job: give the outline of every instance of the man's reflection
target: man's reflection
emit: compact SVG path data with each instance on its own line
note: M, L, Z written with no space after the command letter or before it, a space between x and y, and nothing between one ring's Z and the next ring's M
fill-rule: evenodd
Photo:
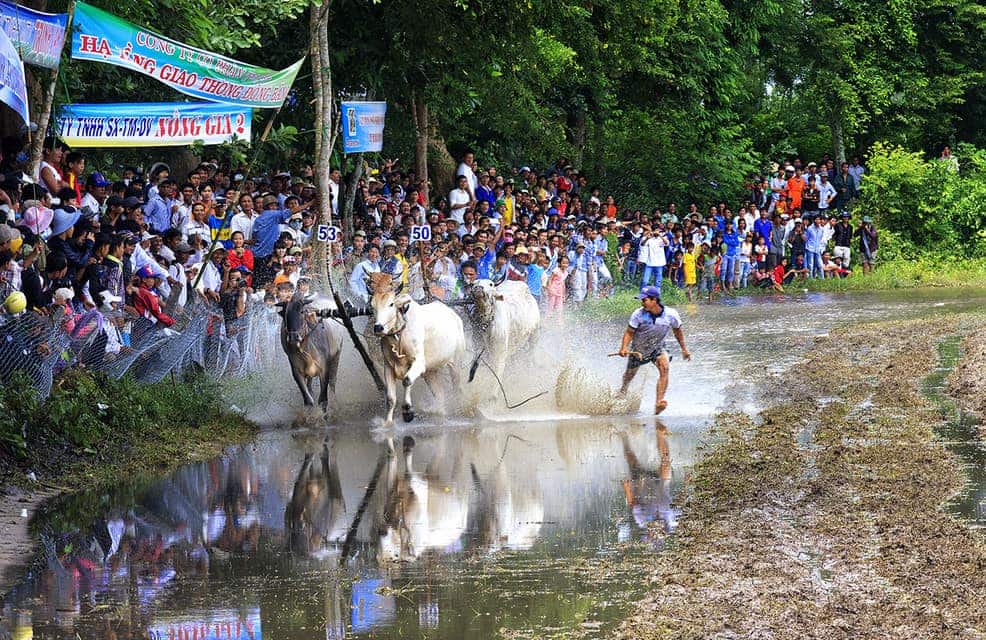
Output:
M643 467L633 449L628 436L624 431L620 435L623 451L629 472L629 478L623 480L623 490L633 518L642 535L642 539L658 543L664 536L673 532L676 527L680 509L672 505L672 462L668 442L669 431L663 422L656 420L655 425L657 445L660 461L656 470ZM650 524L655 522L660 526L654 527Z

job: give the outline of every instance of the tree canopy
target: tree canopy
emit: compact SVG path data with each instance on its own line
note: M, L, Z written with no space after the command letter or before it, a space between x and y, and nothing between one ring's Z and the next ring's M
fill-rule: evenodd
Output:
M984 115L984 62L977 45L986 33L986 9L974 0L801 0L791 3L775 0L641 0L630 4L616 0L416 0L330 0L328 24L332 86L338 92L389 102L385 157L402 156L408 166L416 142L457 153L467 146L476 150L481 161L544 165L563 155L583 167L604 187L642 205L649 200L730 197L749 173L785 156L864 155L877 140L933 155L944 144L966 142L986 147L980 116ZM138 0L129 4L92 0L99 7L188 43L273 68L286 66L309 51L308 0L269 2L261 0ZM56 100L79 102L181 100L152 80L107 65L71 62L64 67ZM295 95L278 120L304 132L312 129L314 93L309 69L296 82ZM312 136L301 135L292 149L298 161L315 153ZM67 3L53 0L41 7L54 12Z

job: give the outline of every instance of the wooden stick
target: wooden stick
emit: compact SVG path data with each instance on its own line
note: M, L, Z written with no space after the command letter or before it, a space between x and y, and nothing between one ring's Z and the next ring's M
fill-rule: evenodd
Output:
M349 334L356 349L362 358L379 392L384 394L385 390L385 386L372 360L358 336L341 298L337 291L333 291L333 297L336 303L338 316Z
M626 354L629 356L634 356L641 359L644 357L640 352L636 351L630 351ZM614 352L609 354L608 352L607 357L621 356L620 352Z

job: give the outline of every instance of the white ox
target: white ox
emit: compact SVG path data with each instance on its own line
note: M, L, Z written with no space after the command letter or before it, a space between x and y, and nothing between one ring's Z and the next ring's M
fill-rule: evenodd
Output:
M444 407L444 396L439 375L444 368L450 371L453 388L458 389L459 379L457 367L462 361L465 351L465 340L462 320L452 309L439 302L420 305L399 287L395 287L390 274L373 273L369 279L374 334L380 338L384 364L384 376L387 396L386 425L391 427L397 400L397 385L399 380L404 386L404 403L402 415L406 423L414 419L411 395L412 384L422 375L435 395L440 407Z
M489 280L477 280L471 290L474 306L471 320L482 341L482 351L487 354L497 377L503 376L507 358L526 346L532 346L536 343L540 327L541 316L537 302L524 282L507 280L496 286ZM474 364L470 374L476 373Z

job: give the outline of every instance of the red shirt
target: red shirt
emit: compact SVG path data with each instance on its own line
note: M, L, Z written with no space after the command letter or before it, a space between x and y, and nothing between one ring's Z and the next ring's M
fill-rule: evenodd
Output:
M786 272L784 265L777 265L773 271L773 279L776 284L782 284Z
M163 312L160 307L157 295L142 285L137 290L134 300L134 308L145 317L149 319L154 318L161 324L166 327L172 326L175 322L175 320Z

